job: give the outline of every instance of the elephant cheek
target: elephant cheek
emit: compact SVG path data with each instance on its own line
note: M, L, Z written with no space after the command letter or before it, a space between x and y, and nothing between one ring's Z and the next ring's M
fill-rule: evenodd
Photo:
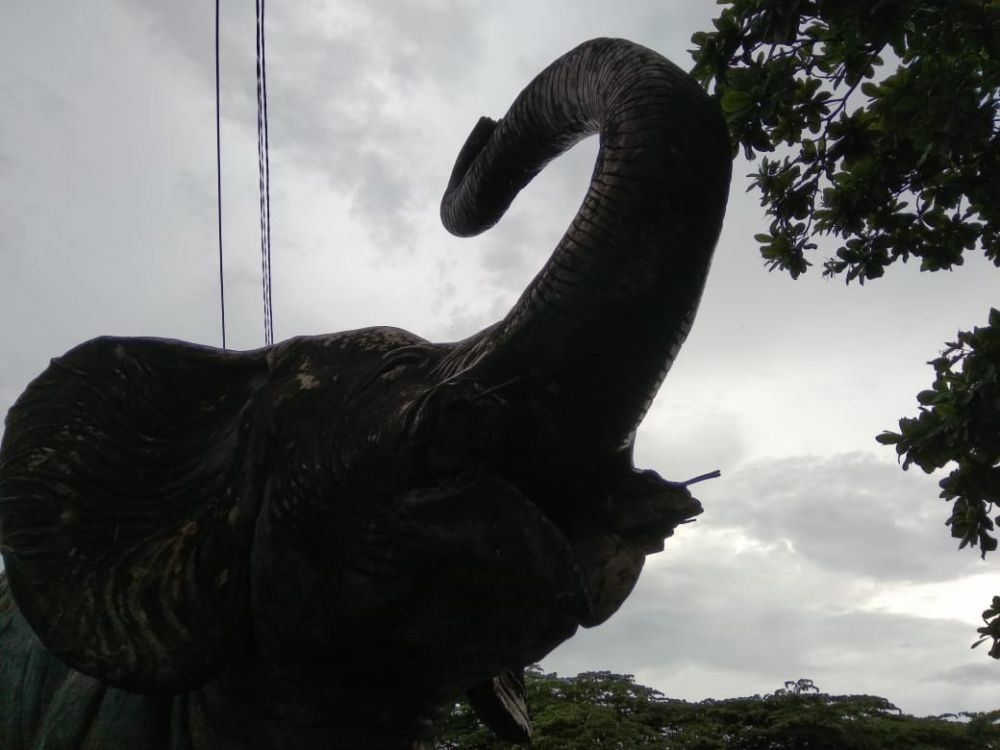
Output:
M621 605L631 592L643 568L646 554L641 548L627 541L617 534L595 529L574 536L572 544L578 561L583 570L589 605L589 615L579 623L585 627L593 627L606 621Z

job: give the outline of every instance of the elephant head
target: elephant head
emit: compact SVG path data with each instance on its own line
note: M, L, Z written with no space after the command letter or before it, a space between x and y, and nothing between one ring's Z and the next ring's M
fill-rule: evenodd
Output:
M168 340L105 337L85 343L52 362L10 410L0 458L0 538L12 593L43 645L77 670L137 692L179 692L231 674L283 706L340 707L341 714L363 717L372 701L415 716L464 689L493 726L524 725L515 673L584 626L602 623L628 595L647 555L701 508L684 487L631 467L635 432L691 326L724 215L731 165L726 129L716 106L686 74L658 54L623 40L597 39L566 53L530 83L499 122L481 118L459 154L440 210L447 229L460 236L478 233L498 221L519 190L552 159L589 134L600 133L600 152L583 205L544 267L504 319L461 342L434 344L398 329L376 328L288 340L266 349L237 353Z

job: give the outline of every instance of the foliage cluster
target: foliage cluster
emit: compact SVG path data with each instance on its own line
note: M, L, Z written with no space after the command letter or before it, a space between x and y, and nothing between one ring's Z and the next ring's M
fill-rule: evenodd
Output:
M917 394L917 400L921 404L918 416L899 420L899 432L884 432L876 438L883 444L894 445L905 469L914 463L928 474L953 463L955 468L940 482L941 497L953 503L948 522L952 536L960 540L960 547L979 547L983 556L997 549L998 543L994 532L1000 516L992 517L1000 500L1000 311L992 309L987 327L975 327L971 332L959 332L956 342L949 343L940 357L930 362L936 374L932 387ZM984 640L992 638L991 657L1000 658L1000 597L994 597L992 604L983 614L985 625L979 631Z
M756 235L768 265L798 276L810 264L806 257L816 234L837 236L841 246L825 265L827 275L845 273L848 281L878 278L892 261L919 258L924 270L948 269L963 262L963 253L979 245L996 266L1000 261L1000 0L733 0L714 22L716 31L695 33L695 76L705 85L714 84L733 138L749 157L784 147L793 155L763 159L752 181L772 222L768 233ZM879 78L885 57L898 63L894 72Z
M533 668L525 675L535 734L532 746L536 750L571 750L657 748L676 750L796 750L803 748L834 750L908 748L916 750L994 750L1000 748L1000 712L921 718L905 715L884 698L859 695L835 696L822 693L808 680L788 681L785 688L764 696L695 702L668 699L656 690L637 684L632 676L590 671L568 679ZM438 750L504 750L517 747L497 740L477 722L467 704L459 703L448 718L437 746Z

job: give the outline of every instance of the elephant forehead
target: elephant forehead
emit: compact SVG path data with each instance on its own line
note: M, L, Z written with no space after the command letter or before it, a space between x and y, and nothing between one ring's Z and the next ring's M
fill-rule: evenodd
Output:
M278 344L268 352L268 386L262 395L268 404L257 404L274 412L279 428L294 433L324 425L324 433L332 430L337 433L358 429L374 420L384 420L389 413L396 413L420 387L420 378L411 376L396 379L403 369L413 374L441 355L440 348L419 337L398 328L377 327L324 335L296 337Z
M268 354L268 361L271 372L275 375L308 369L342 369L359 362L369 362L376 360L401 347L420 345L429 345L426 340L407 331L393 327L374 327L327 334L293 337L272 347Z
M284 387L303 391L326 390L331 386L351 388L355 381L362 381L381 366L388 354L405 347L422 346L432 347L423 339L399 328L379 327L321 335L294 337L274 346L268 353L268 367L271 381Z

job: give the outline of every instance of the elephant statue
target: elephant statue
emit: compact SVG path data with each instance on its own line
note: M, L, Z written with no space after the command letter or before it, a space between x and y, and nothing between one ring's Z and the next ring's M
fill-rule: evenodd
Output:
M521 672L578 630L604 622L629 595L644 562L677 527L702 511L686 486L633 467L632 448L637 428L692 325L723 219L731 173L731 147L718 105L683 71L648 48L623 40L597 38L573 49L537 75L499 121L481 118L462 147L442 201L441 218L451 233L467 237L491 227L543 165L589 134L600 133L600 153L583 204L548 261L504 319L460 342L435 344L400 329L383 327L295 338L241 353L165 339L100 337L53 359L9 410L0 456L0 540L6 571L0 582L0 748L429 748L441 709L466 692L477 714L502 737L523 741L531 733Z

